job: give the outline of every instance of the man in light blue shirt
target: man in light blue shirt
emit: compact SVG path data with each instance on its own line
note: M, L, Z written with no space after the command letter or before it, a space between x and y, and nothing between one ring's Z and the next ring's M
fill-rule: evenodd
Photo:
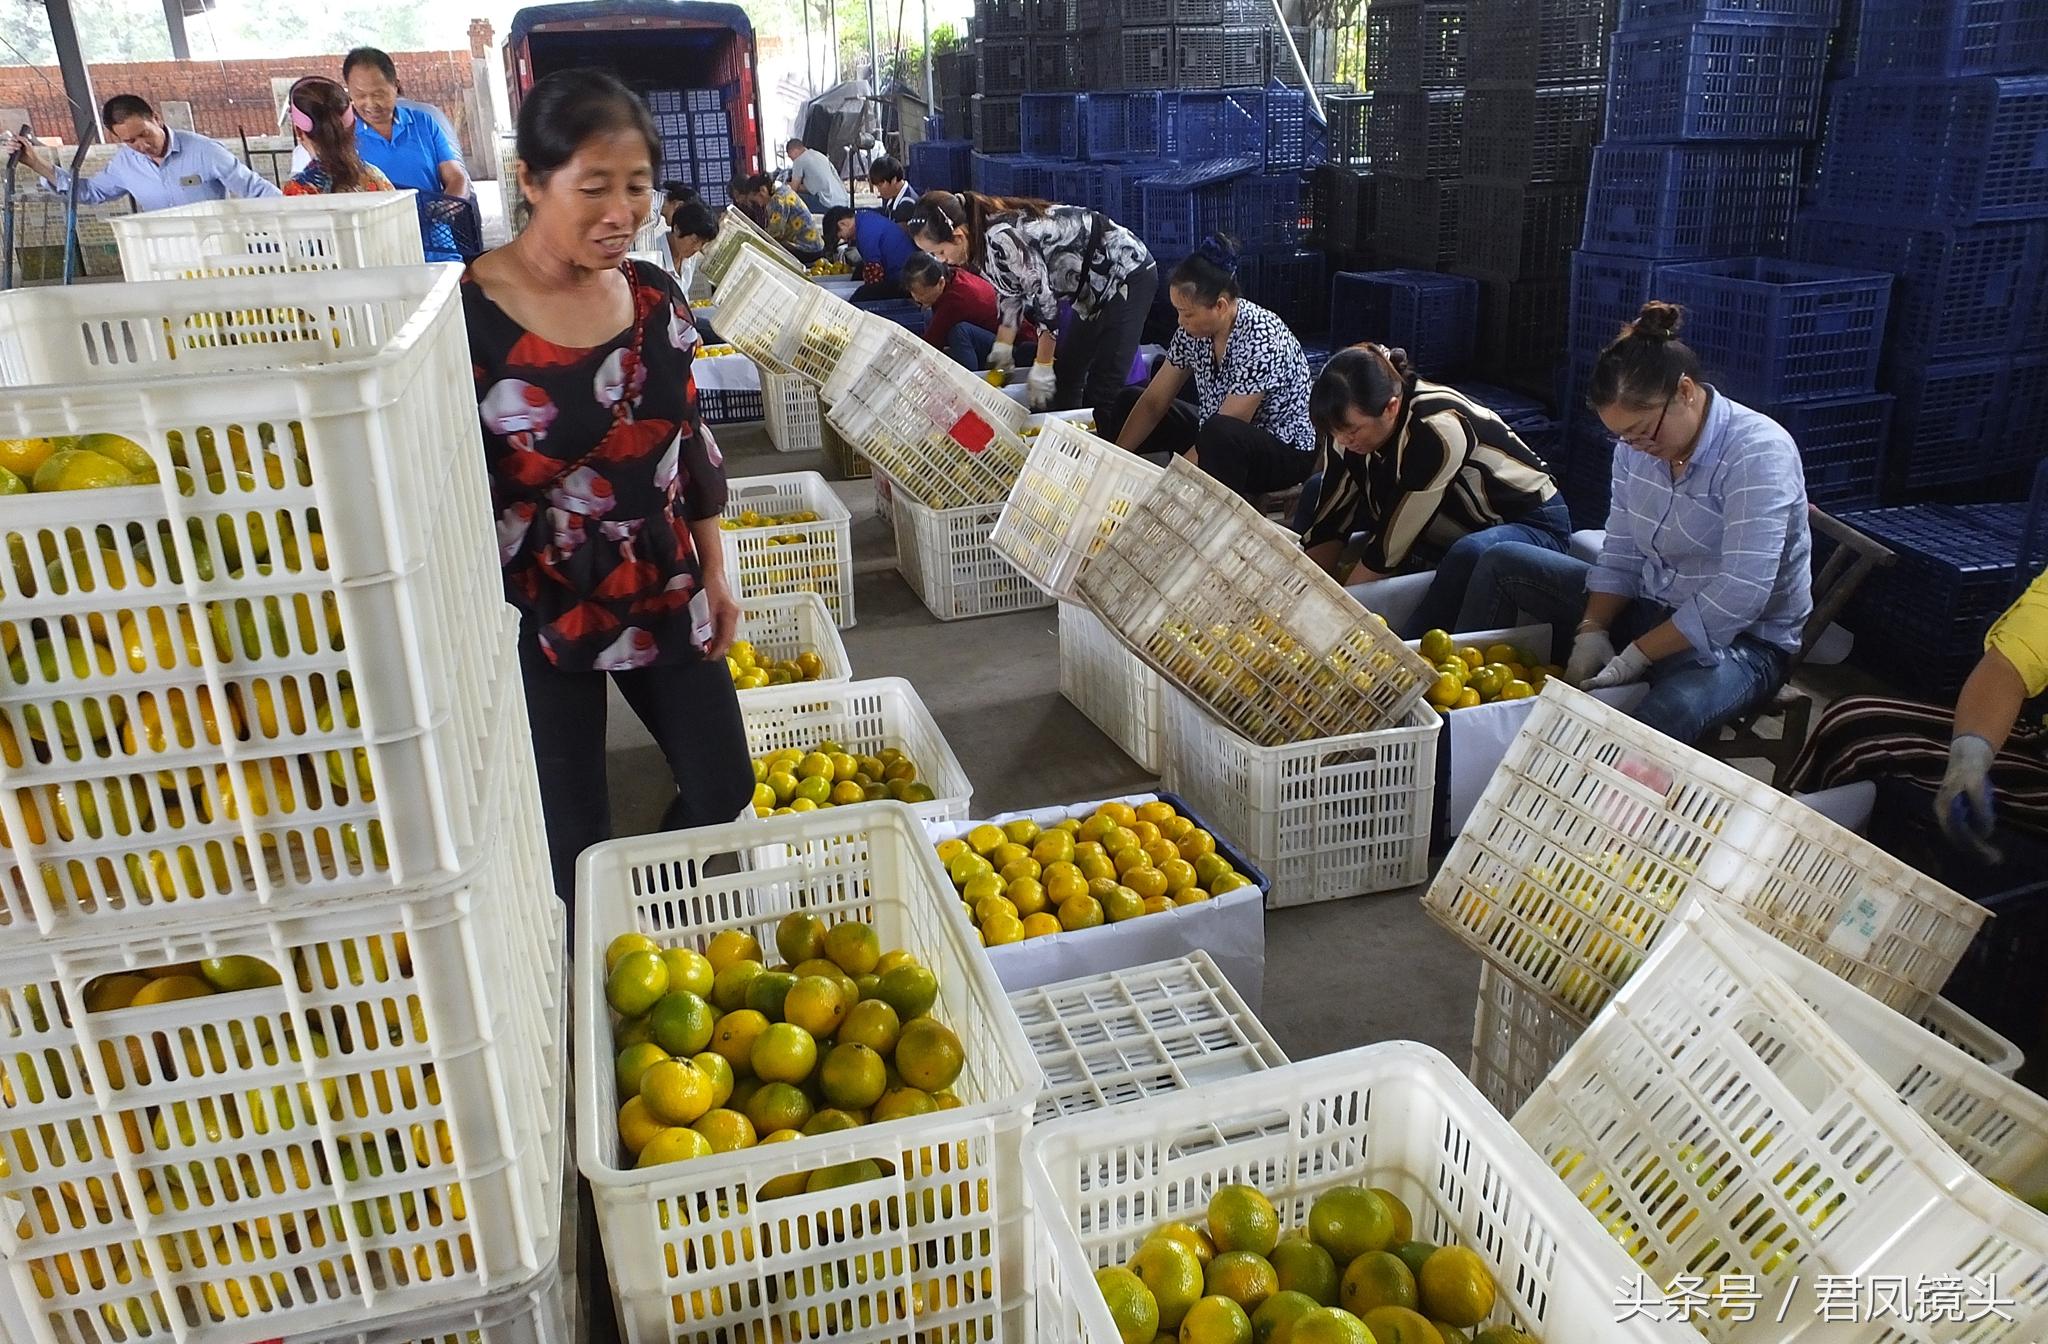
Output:
M281 195L278 187L252 171L220 143L188 131L175 131L164 125L148 101L126 93L106 100L101 119L111 137L123 146L103 170L77 184L80 204L98 204L129 196L139 212L233 197L271 197ZM21 162L41 178L46 189L62 195L71 189L71 171L58 166L31 136L20 140Z
M1459 624L1466 631L1512 625L1517 608L1554 625L1560 649L1571 631L1567 680L1592 690L1647 680L1651 688L1633 716L1682 743L1693 743L1770 697L1783 683L1811 612L1811 540L1802 463L1796 446L1780 425L1700 382L1697 358L1676 337L1678 309L1655 303L1603 354L1592 378L1589 401L1614 436L1610 510L1600 559L1591 566L1570 556L1513 543L1490 550L1476 567Z

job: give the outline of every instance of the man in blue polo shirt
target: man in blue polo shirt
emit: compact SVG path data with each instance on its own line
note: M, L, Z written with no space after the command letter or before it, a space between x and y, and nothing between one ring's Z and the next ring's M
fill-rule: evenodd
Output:
M100 172L78 183L78 200L83 204L103 203L128 195L139 212L226 198L279 196L279 188L252 171L216 140L166 127L148 102L137 95L125 94L108 99L102 108L102 124L122 148ZM71 187L71 172L55 164L31 135L20 139L21 162L42 179L46 189L66 195ZM12 151L14 137L0 135L0 152Z
M427 261L462 260L444 226L429 222L443 217L447 209L462 209L456 201L430 201L435 193L458 199L470 195L470 182L459 153L439 119L421 105L402 98L395 66L387 52L371 47L357 47L345 55L342 76L356 114L356 147L364 160L378 168L400 189L413 188L422 193L424 242Z

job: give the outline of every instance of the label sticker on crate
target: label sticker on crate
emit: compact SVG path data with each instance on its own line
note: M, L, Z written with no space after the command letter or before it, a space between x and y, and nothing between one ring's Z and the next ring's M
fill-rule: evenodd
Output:
M1357 624L1356 609L1347 610L1346 605L1314 589L1301 594L1292 617L1297 640L1316 658L1327 658Z
M986 450L993 441L995 432L993 426L975 411L967 411L948 430L950 437L970 454L978 454Z
M1879 936L1889 929L1898 910L1901 898L1897 892L1878 889L1860 892L1844 909L1827 941L1830 947L1856 958L1865 958Z

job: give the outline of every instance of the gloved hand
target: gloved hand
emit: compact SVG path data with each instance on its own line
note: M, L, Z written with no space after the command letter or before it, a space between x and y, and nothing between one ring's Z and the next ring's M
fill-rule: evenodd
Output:
M1568 684L1578 687L1606 667L1614 658L1615 652L1610 636L1606 630L1582 630L1575 638L1565 671L1565 679Z
M1652 661L1641 652L1638 646L1632 643L1626 647L1606 664L1599 673L1583 684L1582 689L1592 691L1630 684L1641 679L1649 669Z
M1048 411L1054 403L1056 387L1055 367L1050 363L1039 362L1033 365L1027 380L1027 405L1032 412Z
M997 342L991 346L987 361L988 370L1008 372L1015 367L1014 349L1012 344L1005 342Z
M1952 843L1995 863L1999 852L1989 844L1995 816L1988 774L1996 754L1988 740L1975 734L1962 734L1952 740L1947 769L1935 801L1936 820Z

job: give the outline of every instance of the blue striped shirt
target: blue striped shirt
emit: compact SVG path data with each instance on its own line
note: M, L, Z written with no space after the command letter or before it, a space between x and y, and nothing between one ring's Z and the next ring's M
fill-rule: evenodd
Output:
M123 146L97 174L79 181L80 204L102 203L130 195L137 211L148 211L232 197L264 197L280 195L279 188L253 172L219 142L184 130L167 130L166 154L160 164L134 148ZM70 170L59 168L53 182L45 180L44 189L60 194L69 192Z
M1587 590L1644 600L1668 609L1703 664L1712 664L1742 633L1789 652L1798 649L1811 608L1811 540L1801 458L1789 434L1775 422L1711 389L1711 401L1698 445L1684 475L1674 482L1669 466L1620 442L1613 451L1611 504L1602 554L1587 578Z

